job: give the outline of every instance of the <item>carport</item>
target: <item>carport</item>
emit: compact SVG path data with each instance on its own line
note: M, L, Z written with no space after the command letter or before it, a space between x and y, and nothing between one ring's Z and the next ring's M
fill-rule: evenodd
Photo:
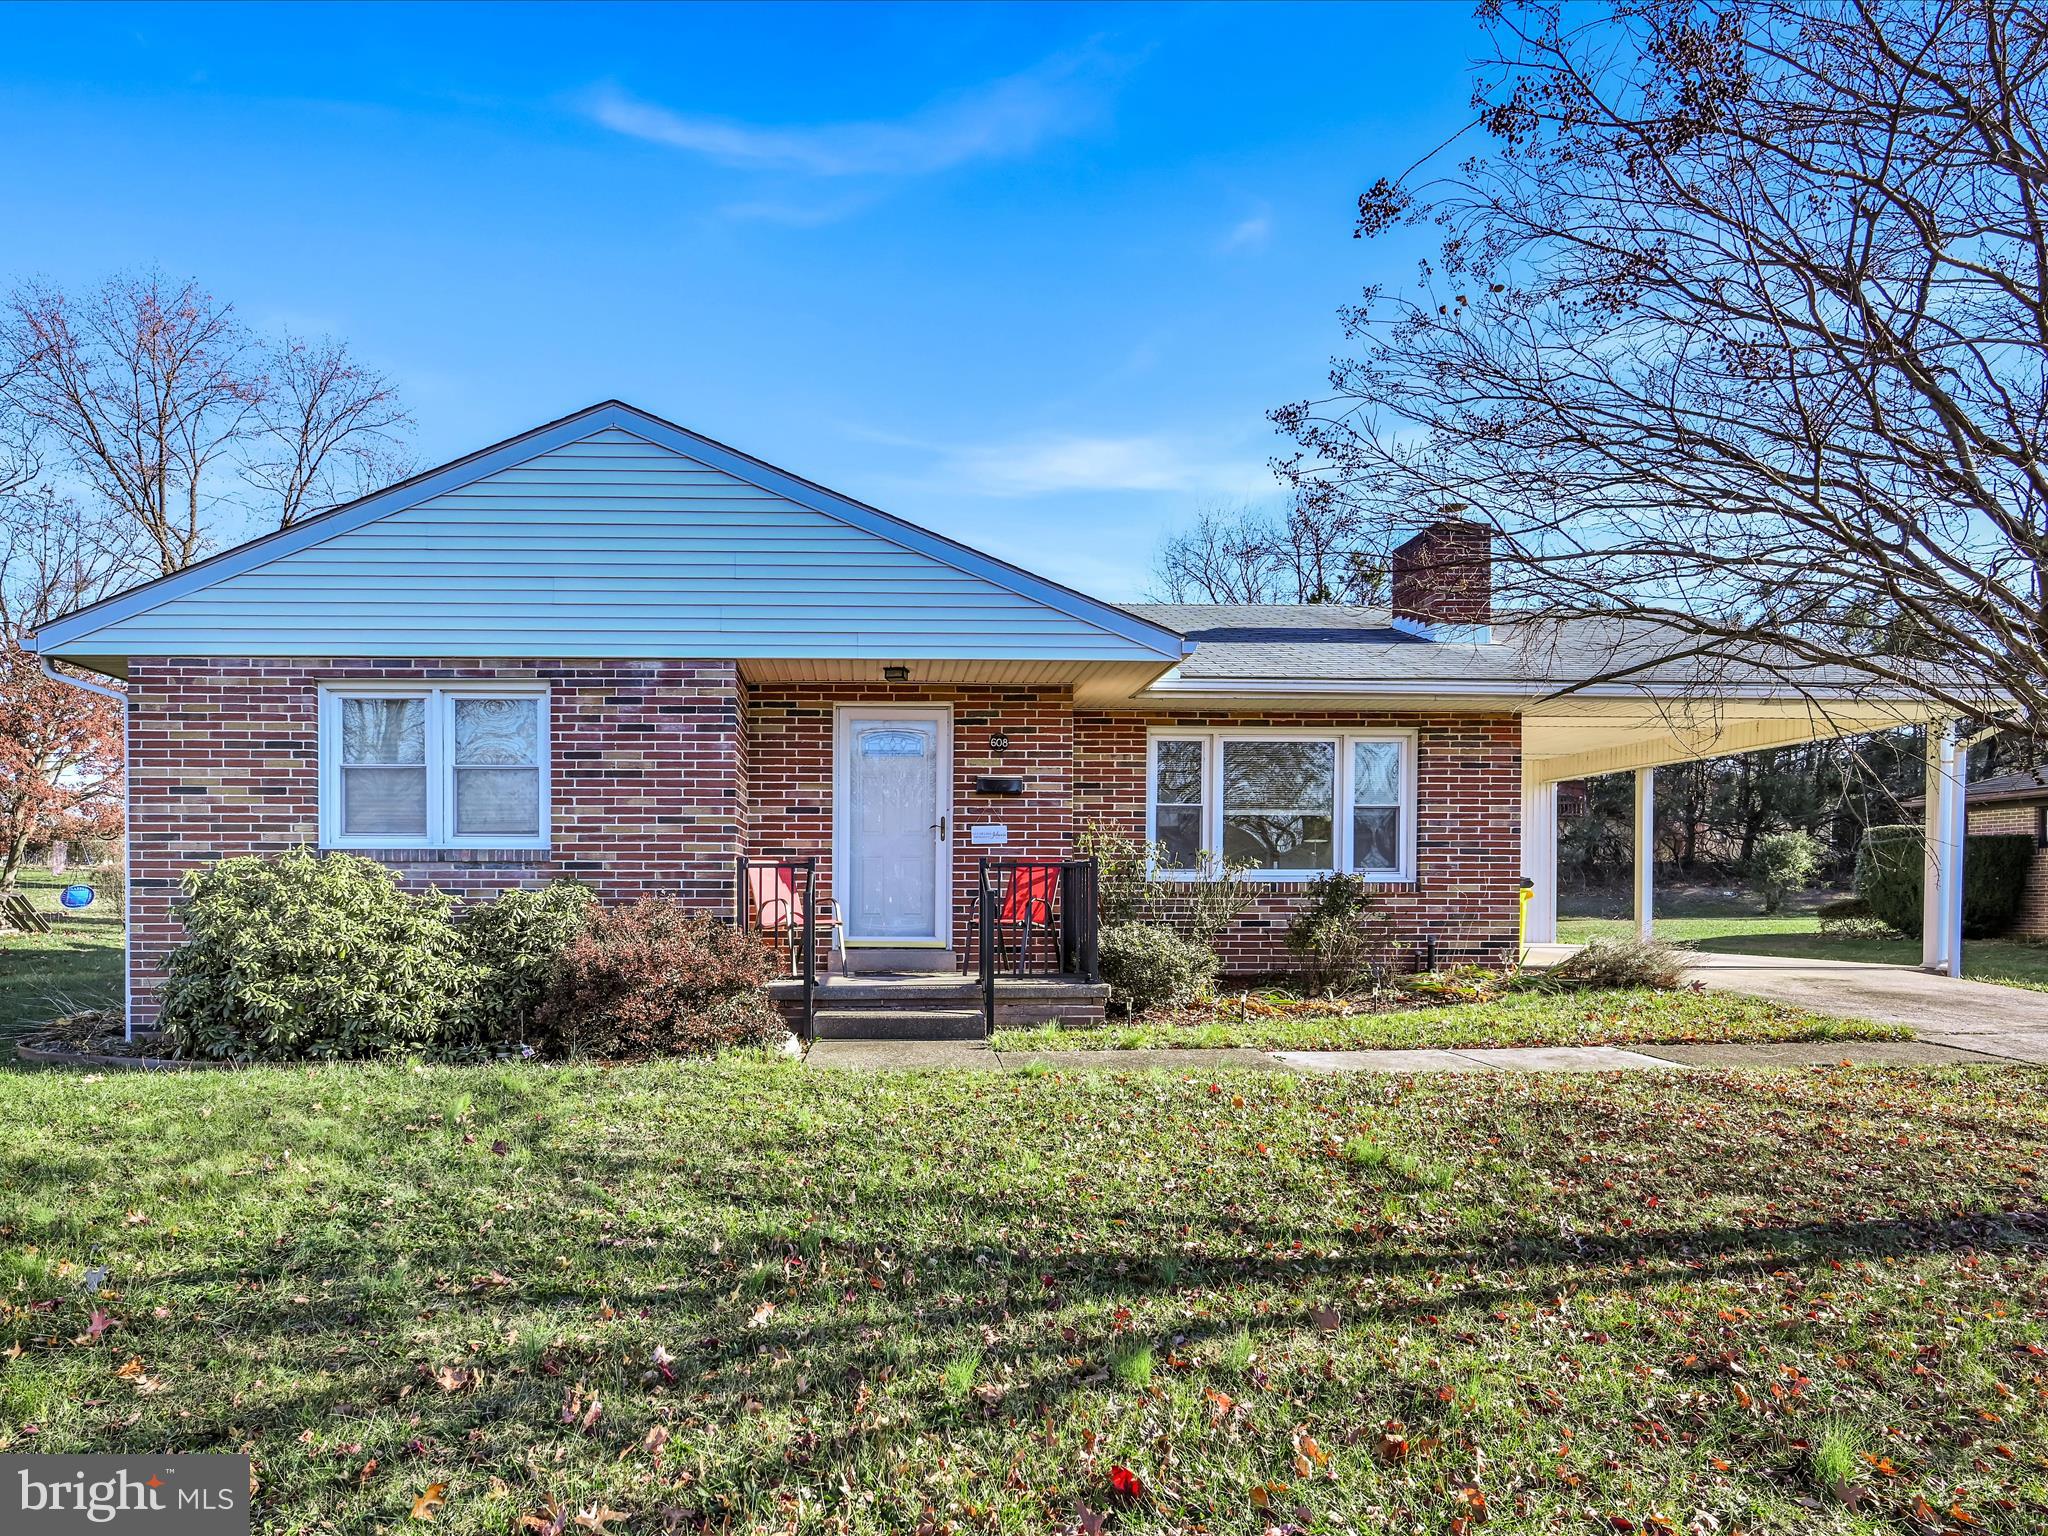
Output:
M1633 911L1638 934L1650 938L1654 905L1655 774L1658 767L1903 727L1925 730L1927 760L1925 902L1921 967L1951 976L1961 975L1961 881L1964 840L1963 749L1957 723L1920 699L1874 697L1867 691L1759 682L1707 685L1675 695L1632 681L1596 684L1529 705L1523 719L1523 873L1532 885L1526 935L1529 945L1556 943L1558 786L1566 781L1626 771L1634 773Z

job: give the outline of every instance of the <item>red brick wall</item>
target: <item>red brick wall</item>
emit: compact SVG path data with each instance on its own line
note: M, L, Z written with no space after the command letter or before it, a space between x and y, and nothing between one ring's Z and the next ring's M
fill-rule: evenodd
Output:
M130 963L137 1025L153 1021L160 957L183 938L173 902L185 871L224 858L318 842L317 686L327 681L543 680L551 685L551 851L399 850L379 855L410 883L484 895L512 886L575 875L612 900L675 892L722 912L731 906L731 860L741 847L745 817L739 681L732 661L547 661L150 658L131 661L129 684L130 866Z
M876 684L755 685L747 705L747 743L752 855L778 858L819 857L819 892L831 892L835 707L847 704L943 704L951 706L953 722L953 939L956 958L967 968L979 857L1054 859L1069 856L1072 842L1071 769L1073 716L1066 688L1016 689ZM973 779L992 774L1024 777L1024 793L1016 798L977 795ZM1007 825L1010 840L999 848L973 845L969 828L979 821ZM1008 750L1000 758L991 751L990 738L999 732L1008 735Z
M1441 959L1505 960L1514 944L1519 868L1519 720L1510 716L1366 714L1195 715L1075 714L1067 690L847 684L742 685L729 661L135 659L130 670L131 962L138 1025L151 1021L161 956L183 938L174 902L184 872L222 858L318 841L317 686L326 681L542 680L551 685L552 849L542 852L396 850L381 856L408 880L475 896L573 874L609 900L676 892L712 911L729 910L732 856L820 857L820 889L830 891L834 705L857 703L950 704L954 723L954 944L962 964L968 961L976 862L983 854L1046 859L1068 856L1077 824L1100 819L1143 835L1147 726L1409 726L1419 731L1418 880L1381 889L1403 943L1435 935ZM1301 886L1264 886L1256 907L1221 943L1226 970L1239 975L1288 969L1282 937ZM1016 798L975 795L975 776L1022 775L1026 793ZM980 820L1007 824L1010 840L999 851L973 845L969 829ZM989 743L998 730L1010 739L1000 759Z
M1514 716L1331 713L1142 715L1081 713L1075 720L1075 816L1078 824L1101 820L1139 838L1144 836L1146 737L1152 727L1402 727L1418 731L1417 881L1380 887L1379 910L1392 917L1396 942L1415 945L1434 934L1440 963L1469 960L1498 965L1512 958L1516 944L1520 877L1520 721ZM1297 883L1262 885L1254 908L1218 944L1226 974L1245 976L1288 971L1297 963L1284 946L1285 930L1305 886Z
M1969 809L1967 830L1971 834L2039 836L2043 806L2037 803L1980 806ZM2037 851L2029 870L2014 933L2019 936L2048 937L2048 848Z

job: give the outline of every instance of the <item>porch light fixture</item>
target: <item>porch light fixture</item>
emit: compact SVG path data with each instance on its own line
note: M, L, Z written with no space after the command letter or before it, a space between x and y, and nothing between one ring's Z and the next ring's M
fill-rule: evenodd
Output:
M903 665L889 665L882 669L884 680L891 682L907 682L910 678L910 669Z

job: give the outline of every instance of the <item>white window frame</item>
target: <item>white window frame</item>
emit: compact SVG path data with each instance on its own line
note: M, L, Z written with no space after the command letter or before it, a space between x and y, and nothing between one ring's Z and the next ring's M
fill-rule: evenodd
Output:
M492 683L410 683L394 681L323 685L319 691L319 797L320 847L336 849L455 849L546 850L551 847L551 808L550 691L546 684ZM426 702L426 831L424 835L370 834L347 835L342 829L341 716L346 699L424 698ZM537 699L538 832L533 835L455 833L453 724L456 699Z
M1145 765L1145 834L1148 841L1156 840L1157 751L1160 741L1198 741L1202 751L1202 849L1219 857L1223 846L1222 747L1224 742L1318 740L1332 743L1337 757L1332 847L1337 868L1379 884L1411 884L1417 879L1417 823L1419 772L1418 731L1399 727L1340 730L1306 728L1180 728L1157 726L1149 729ZM1390 870L1353 870L1353 744L1391 740L1401 744L1401 791L1398 868ZM1297 883L1333 872L1328 867L1294 870L1248 870L1243 879L1263 883ZM1204 878L1202 871L1160 866L1153 871L1160 879L1194 881Z

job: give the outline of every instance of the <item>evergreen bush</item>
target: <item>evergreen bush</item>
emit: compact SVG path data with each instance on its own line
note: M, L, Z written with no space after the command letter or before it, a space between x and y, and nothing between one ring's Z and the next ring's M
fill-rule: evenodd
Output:
M1164 925L1128 922L1103 926L1097 939L1101 975L1111 988L1110 1005L1127 1014L1135 1015L1190 1002L1214 981L1218 968L1217 957L1205 946L1192 942Z
M297 848L273 857L235 857L187 875L181 914L189 937L167 956L160 1024L180 1054L202 1058L248 1060L338 1059L437 1051L449 1043L459 1003L473 975L451 919L453 899L438 890L407 892L389 869L365 857Z
M1924 831L1915 825L1880 825L1867 828L1859 848L1855 880L1857 892L1877 919L1905 936L1919 936L1922 926ZM1966 938L1994 937L2008 932L2017 920L2026 880L2037 851L2034 837L2023 834L1979 834L1965 839L1962 904L1963 933Z

